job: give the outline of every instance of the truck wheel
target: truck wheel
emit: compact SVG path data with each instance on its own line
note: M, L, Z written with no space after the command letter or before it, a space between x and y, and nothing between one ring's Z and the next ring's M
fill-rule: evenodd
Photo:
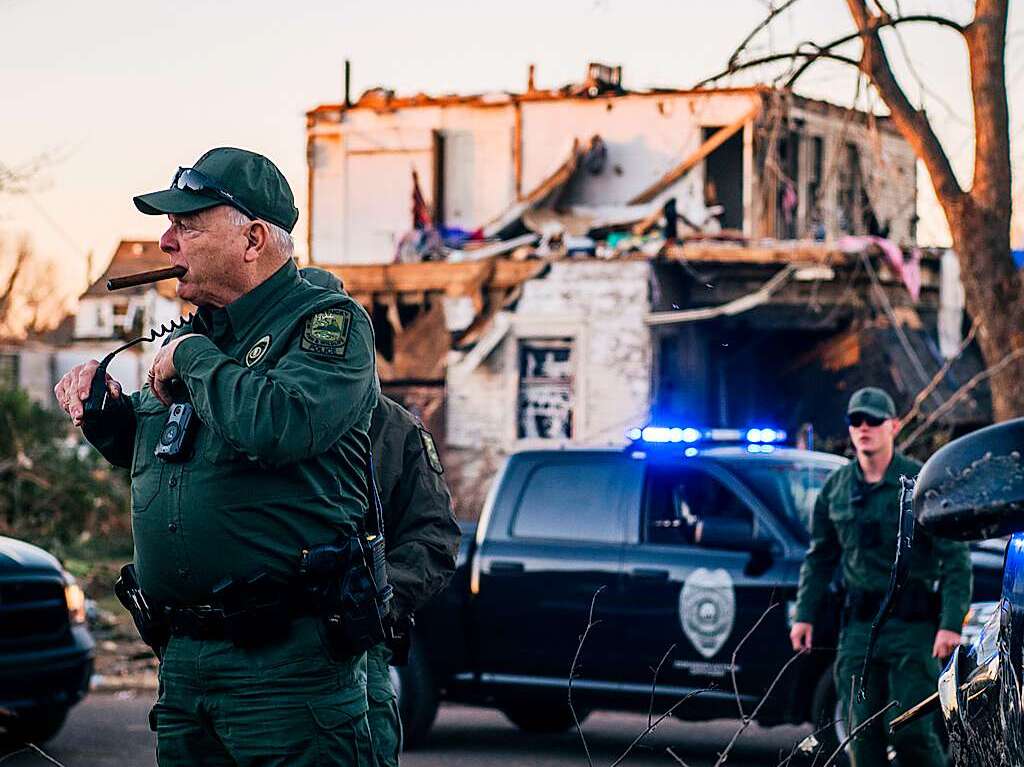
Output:
M815 727L815 737L819 743L817 752L822 760L827 759L847 736L846 721L846 713L837 698L834 680L831 666L830 665L816 686L812 704L813 723ZM836 758L835 764L841 767L849 767L850 763L848 748Z
M533 701L506 706L502 710L506 717L520 729L526 732L534 734L555 734L563 732L574 726L575 722L567 704L560 702L546 702ZM577 715L581 723L588 717L589 711L577 710Z
M405 666L391 668L391 676L398 698L399 709L403 730L403 750L412 750L424 744L437 714L439 702L438 692L428 665L418 643L413 641L408 662Z
M0 738L8 744L18 745L28 743L40 745L55 737L62 727L66 719L68 712L68 708L56 708L27 711L20 714L12 720L3 722L5 730Z

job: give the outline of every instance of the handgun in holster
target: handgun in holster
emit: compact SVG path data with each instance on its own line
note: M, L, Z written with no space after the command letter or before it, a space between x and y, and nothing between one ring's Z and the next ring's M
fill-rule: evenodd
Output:
M391 633L389 612L394 591L387 578L382 506L373 477L372 457L367 450L367 471L368 509L355 534L332 544L317 545L303 551L299 567L300 579L309 593L320 605L329 641L335 653L342 657L359 654L386 640Z
M166 621L157 609L148 602L138 582L134 564L129 563L122 567L118 578L114 585L114 592L118 599L131 615L142 640L161 658L169 638L169 628Z

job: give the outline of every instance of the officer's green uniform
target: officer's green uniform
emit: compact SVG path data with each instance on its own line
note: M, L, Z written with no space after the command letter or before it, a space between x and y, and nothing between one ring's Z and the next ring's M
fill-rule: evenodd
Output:
M900 476L916 477L921 464L896 453L881 482L867 486L857 460L835 471L827 480L813 510L811 545L801 571L795 620L813 624L820 605L838 562L849 593L882 594L888 589L898 536ZM894 700L900 705L889 713L888 720L934 693L939 667L931 652L938 628L959 632L970 601L972 582L967 545L931 537L919 528L915 532L909 588L927 591L937 582L942 604L937 620L908 621L893 617L882 629L873 656L877 661L864 703L853 702L853 727ZM841 634L835 668L836 687L841 700L849 700L853 676L860 677L872 619L848 617ZM939 767L946 763L930 716L896 732L894 744L901 764ZM879 718L851 743L856 767L882 767L886 764L887 724Z
M389 398L381 396L373 413L370 427L375 475L383 507L389 581L394 587L393 613L400 619L410 615L444 587L454 570L460 532L452 511L450 494L442 476L443 471L433 439L417 418ZM402 735L396 695L389 672L390 651L383 643L367 652L367 687L369 702L369 717L378 763L390 767L398 764ZM306 268L300 273L313 284L339 290L342 284L331 273L315 268Z
M370 429L376 477L383 505L389 579L395 590L393 612L400 619L410 615L444 587L454 570L460 532L452 511L449 491L441 475L443 471L431 436L414 416L383 395L373 413ZM391 656L385 645L379 645L368 652L368 693L370 700L370 720L379 762L390 767L397 765L401 744L401 729L395 693L387 666Z
M152 602L180 606L209 605L213 589L223 580L265 572L274 583L286 584L296 577L301 549L351 534L367 506L365 456L369 448L368 423L379 392L370 319L352 298L308 284L290 260L268 279L223 309L200 308L202 320L174 334L204 330L205 337L185 339L174 352L174 365L201 422L195 440L195 456L182 463L165 463L153 455L169 413L149 389L112 401L101 423L86 430L86 436L113 464L131 468L135 561L142 590ZM366 714L365 657L334 657L328 652L320 616L303 615L291 621L285 638L253 647L239 647L225 639L171 635L160 666L161 693L154 710L159 765L372 765L374 756Z

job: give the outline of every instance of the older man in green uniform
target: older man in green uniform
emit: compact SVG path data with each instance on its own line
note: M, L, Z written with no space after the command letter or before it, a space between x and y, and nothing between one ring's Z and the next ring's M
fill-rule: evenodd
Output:
M947 657L960 640L962 622L970 603L972 580L967 544L941 540L916 530L910 578L891 619L881 631L873 657L876 665L863 701L854 689L860 676L871 626L889 582L898 536L900 476L916 477L921 464L895 451L894 441L899 425L892 397L879 388L866 388L853 393L848 406L849 432L857 458L828 477L813 511L811 545L800 573L795 622L790 636L794 651L811 650L815 617L838 562L848 593L834 674L838 694L845 712L853 692L851 729L895 700L898 704L888 719L933 694L939 669L938 659ZM946 762L929 716L897 732L894 745L901 764L928 767L941 767ZM879 717L851 742L852 760L856 767L888 766L886 724Z
M442 477L443 469L432 437L416 417L389 398L381 396L373 412L370 428L375 473L383 508L389 582L394 588L393 617L401 626L420 607L443 588L454 571L460 531L452 511L450 494ZM402 733L397 697L389 674L390 651L384 643L367 652L367 685L370 723L378 762L383 767L397 767L402 744ZM300 271L311 284L342 291L341 281L325 270L310 267Z
M161 692L154 713L159 765L373 765L372 741L367 718L364 655L344 655L329 641L321 615L300 596L299 565L302 549L350 536L366 513L370 417L379 393L370 320L355 300L302 281L293 262L290 232L298 218L289 184L271 161L253 152L221 147L202 155L193 168L179 169L170 188L134 198L142 213L167 215L171 223L159 244L172 263L188 269L176 288L179 297L200 306L196 320L173 334L156 355L146 387L128 396L110 379L108 400L98 420L85 423L85 435L111 463L131 469L135 565L145 597L166 613L170 632L160 667ZM67 373L54 389L59 402L76 424L83 425L83 404L97 366L94 360ZM190 447L172 460L163 460L153 452L174 435L165 426L191 405L199 424Z

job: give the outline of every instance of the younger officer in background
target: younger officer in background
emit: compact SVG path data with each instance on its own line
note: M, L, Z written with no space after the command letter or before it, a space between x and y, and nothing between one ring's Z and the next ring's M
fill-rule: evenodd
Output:
M848 593L835 667L837 693L845 711L852 692L850 730L895 699L899 705L888 715L889 720L934 693L939 667L937 659L948 657L960 640L960 629L970 601L972 580L967 544L936 539L917 528L911 558L911 575L891 619L879 635L873 658L878 667L862 703L854 688L854 679L861 676L870 628L889 583L898 537L900 476L916 477L921 464L895 451L894 440L899 428L894 403L887 393L875 387L855 391L848 404L849 432L857 458L831 475L825 483L813 510L811 545L800 573L795 622L790 635L794 651L811 650L814 619L838 562ZM942 767L946 762L929 716L897 732L894 745L901 764L925 767ZM886 722L879 717L851 742L853 762L857 767L886 767L887 757Z
M383 508L389 583L395 588L391 616L399 625L408 623L413 613L444 587L454 570L460 534L451 506L451 497L442 476L443 470L432 438L417 418L383 394L373 412L369 429L376 479ZM383 643L367 652L368 717L378 764L384 767L397 767L402 743L402 734L397 698L389 673L390 649ZM302 276L314 285L340 291L342 283L329 272L314 267L301 270Z

